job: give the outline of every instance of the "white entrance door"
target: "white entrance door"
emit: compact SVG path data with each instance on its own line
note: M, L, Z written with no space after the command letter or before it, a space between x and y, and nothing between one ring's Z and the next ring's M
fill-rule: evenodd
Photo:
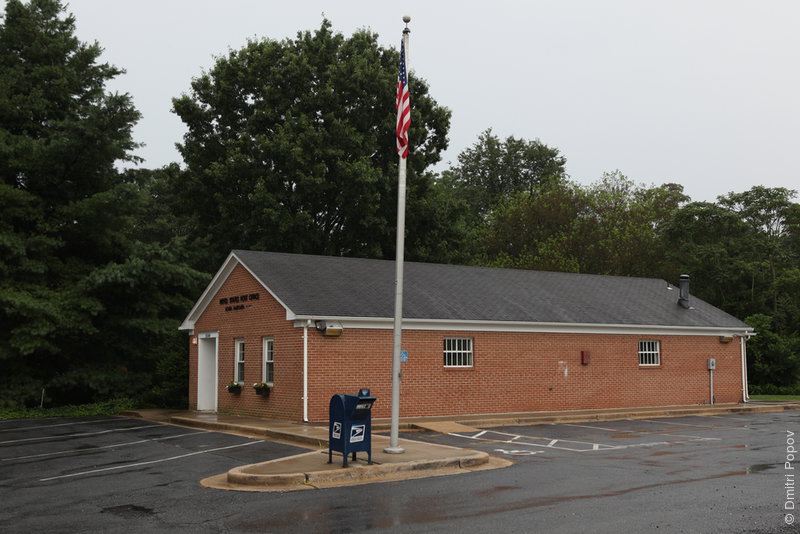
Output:
M198 334L198 356L197 389L197 409L203 411L216 411L217 407L218 355L217 332L208 332Z

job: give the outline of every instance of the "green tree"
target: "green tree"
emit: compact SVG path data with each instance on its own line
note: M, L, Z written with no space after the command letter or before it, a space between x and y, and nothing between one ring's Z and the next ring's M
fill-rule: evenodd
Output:
M690 274L692 278L692 292L701 298L708 301L740 318L754 313L750 288L750 263L757 238L737 215L729 210L716 204L705 202L696 202L685 205L675 212L665 226L664 237L667 263L671 271Z
M578 232L580 215L585 209L587 200L584 192L578 185L563 179L536 195L520 193L496 208L489 217L485 226L479 233L485 259L488 264L500 267L575 272L580 272L582 267L579 251L584 238Z
M762 186L756 186L742 193L730 193L718 198L719 204L737 214L742 221L750 227L753 234L759 237L754 241L756 257L750 269L752 278L751 290L755 294L757 278L767 276L761 292L770 299L773 314L778 312L779 293L778 284L779 273L791 265L797 266L797 257L792 258L791 250L788 246L787 219L792 205L791 200L798 192L784 188L769 188Z
M800 369L800 336L796 333L776 332L773 318L763 314L755 314L745 318L745 322L754 328L757 335L748 341L748 378L750 383L762 385L789 386L797 385L798 373Z
M134 161L131 131L139 116L128 95L106 93L105 84L122 70L99 62L100 45L80 43L75 36L75 21L57 0L32 0L29 4L9 0L0 30L0 312L4 335L0 336L0 401L14 406L39 401L42 386L52 402L78 402L141 392L152 386L152 373L166 353L164 342L175 336L176 320L189 304L187 293L195 292L203 277L180 262L180 253L145 237L154 223L149 220L155 204L145 189L115 168L120 161Z
M588 187L583 187L565 180L553 183L534 196L523 193L495 210L482 234L482 239L488 259L492 264L513 267L617 275L658 276L662 274L664 248L662 234L672 212L687 199L679 185L667 184L657 187L638 186L621 173L606 173L602 180Z
M756 186L747 191L719 196L717 204L703 203L689 204L676 212L667 226L666 238L671 261L679 270L692 273L694 293L738 317L744 317L758 334L749 343L750 378L754 384L793 385L798 381L800 354L800 252L797 245L800 207L791 201L796 193L788 189Z
M331 30L331 24L325 19L317 31L298 33L296 39L251 41L243 48L218 59L210 70L192 81L191 92L173 100L174 110L189 129L179 147L187 168L174 185L177 212L206 252L200 263L208 270L215 268L231 248L256 248L275 251L393 258L396 208L397 160L394 137L395 122L394 91L399 56L396 50L379 47L376 34L361 30L347 38ZM408 231L409 259L425 259L425 251L437 248L427 235L432 228L437 236L439 218L428 216L436 210L425 209L432 178L425 170L438 161L447 143L450 112L430 98L427 83L411 74L412 111L411 152L408 162Z
M660 276L665 274L662 268L665 251L662 238L664 227L671 215L680 205L688 200L680 184L664 184L660 186L650 186L638 185L618 171L605 173L602 179L586 189L587 207L579 222L580 229L579 234L585 236L584 271L600 274L637 276ZM665 273L671 279L675 273Z
M537 139L530 141L509 136L503 141L491 132L490 128L479 135L478 142L458 155L458 164L443 173L442 180L467 202L469 211L480 220L484 220L493 210L520 193L534 194L561 180L566 177L565 167L566 160L557 149L546 146Z

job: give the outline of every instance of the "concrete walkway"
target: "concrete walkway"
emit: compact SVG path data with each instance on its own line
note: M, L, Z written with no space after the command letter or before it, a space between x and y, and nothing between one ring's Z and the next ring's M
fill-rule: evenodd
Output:
M367 465L366 453L362 452L343 469L341 454L334 453L333 462L328 464L328 424L296 423L233 415L169 410L137 410L126 412L122 415L178 425L230 433L309 448L312 452L234 468L228 472L201 481L202 485L213 488L246 491L293 491L463 473L509 466L512 462L490 456L484 452L405 439L400 439L400 446L406 451L402 454L389 454L382 451L389 445L389 438L378 433L388 432L389 420L373 419L372 452L373 465ZM462 432L498 426L625 420L629 419L774 412L800 408L799 404L785 403L752 402L747 404L735 404L708 406L677 406L671 407L502 414L401 419L400 426L404 431L427 430L443 433Z

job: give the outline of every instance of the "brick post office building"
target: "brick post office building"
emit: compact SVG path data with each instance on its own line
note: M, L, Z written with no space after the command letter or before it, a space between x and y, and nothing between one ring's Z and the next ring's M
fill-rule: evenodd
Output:
M689 294L689 277L682 277L678 288L660 279L605 276L416 263L405 263L403 350L408 352L402 367L400 417L709 404L713 393L717 404L747 401L746 340L754 332L746 323ZM372 411L376 418L390 415L395 262L391 261L233 250L180 327L190 331L190 408L298 421L326 421L330 396L369 388L378 399ZM259 396L253 386L258 381L271 386ZM232 383L242 384L238 393L225 387Z

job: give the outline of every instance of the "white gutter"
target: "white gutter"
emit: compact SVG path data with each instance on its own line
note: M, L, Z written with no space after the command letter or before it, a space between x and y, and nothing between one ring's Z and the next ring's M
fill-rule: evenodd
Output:
M308 347L308 328L312 321L308 319L303 327L303 421L308 423Z
M467 331L524 332L593 334L672 335L733 336L750 334L746 328L716 326L712 327L616 324L558 323L541 323L510 321L448 320L403 318L403 325L406 330L442 330ZM322 319L340 322L345 329L392 329L394 321L390 318L349 317L337 316L296 316L293 323L295 327L303 327L309 319Z

